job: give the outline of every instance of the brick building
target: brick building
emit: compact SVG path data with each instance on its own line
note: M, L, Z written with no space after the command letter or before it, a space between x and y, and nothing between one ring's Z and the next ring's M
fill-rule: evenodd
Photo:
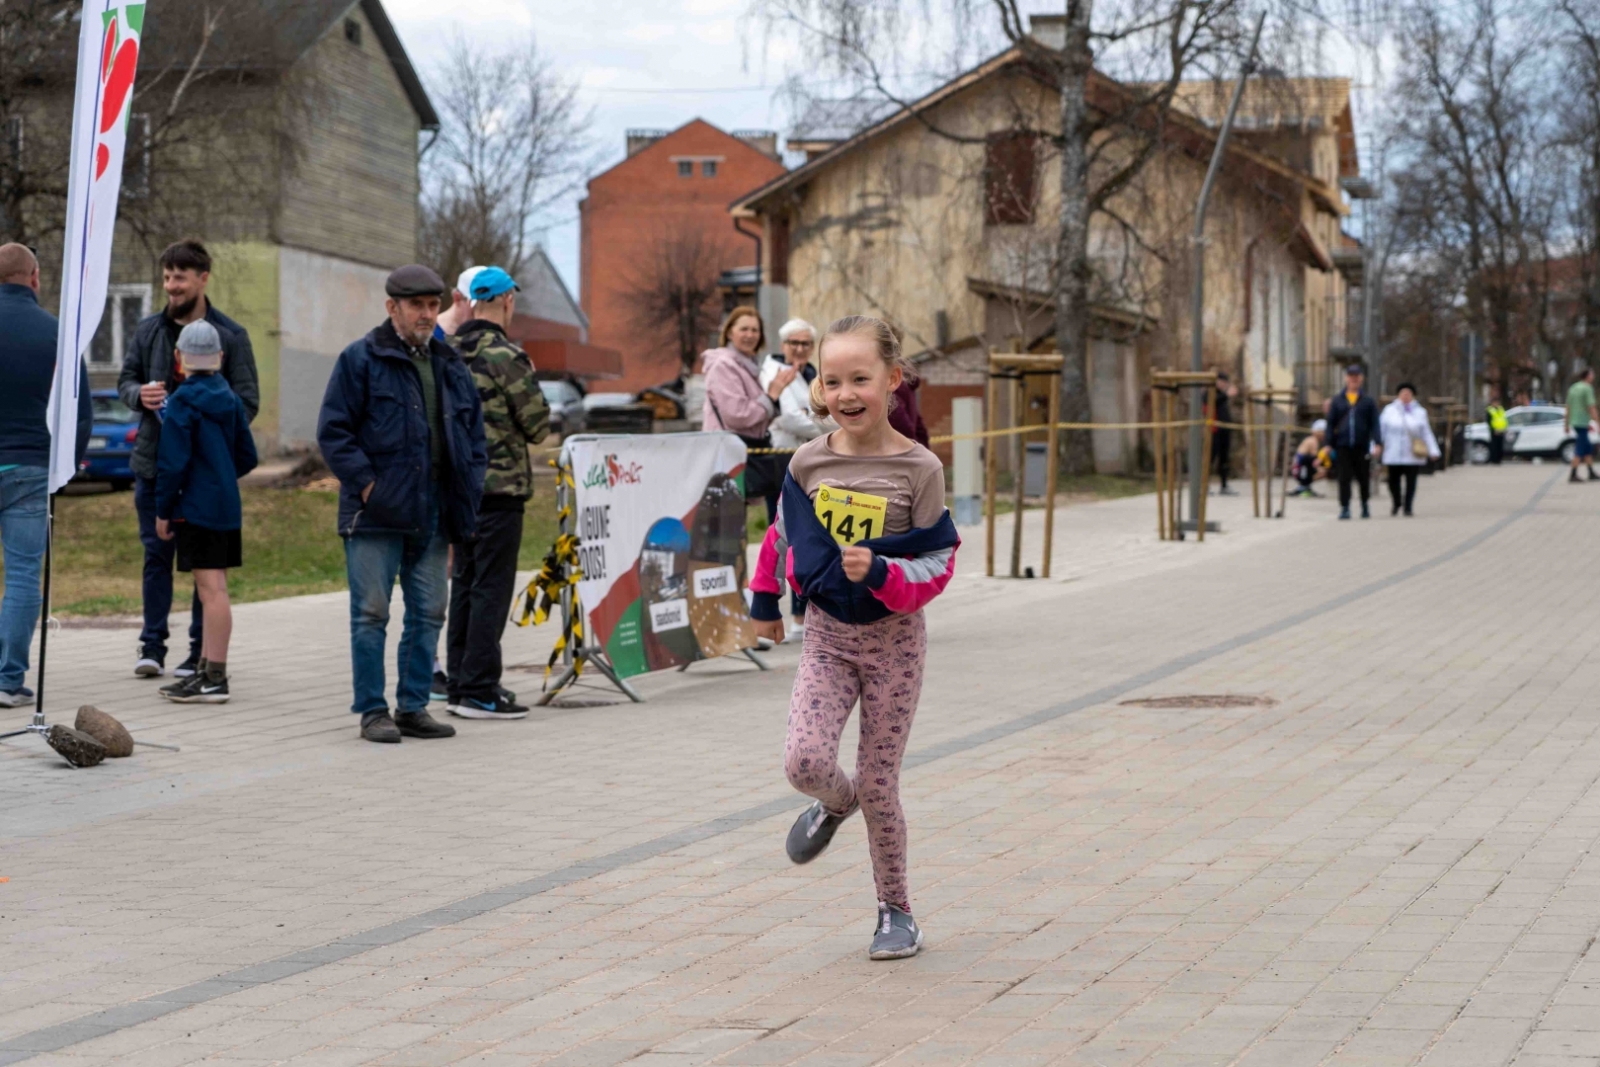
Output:
M728 214L729 202L785 173L774 133L766 131L725 132L698 118L672 131L628 131L626 159L588 182L588 195L580 204L581 232L580 302L589 322L589 344L622 352L622 376L611 388L635 390L675 379L680 374L680 340L671 323L644 321L642 309L670 285L686 285L704 294L712 315L722 310L718 280L731 272L754 269L760 257L758 229L752 225L738 230ZM693 345L704 349L715 337L697 337ZM783 315L786 308L767 308L769 318ZM768 321L769 332L779 323Z

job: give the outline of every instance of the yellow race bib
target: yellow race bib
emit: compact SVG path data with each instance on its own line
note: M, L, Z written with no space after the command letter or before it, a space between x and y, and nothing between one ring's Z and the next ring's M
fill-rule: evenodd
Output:
M816 515L830 534L839 544L847 546L882 535L888 502L886 498L854 491L841 490L824 485L818 489L814 503Z

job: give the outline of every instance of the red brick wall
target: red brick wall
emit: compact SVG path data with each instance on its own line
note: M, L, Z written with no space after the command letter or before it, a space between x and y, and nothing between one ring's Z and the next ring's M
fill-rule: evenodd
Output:
M675 334L665 327L649 334L634 323L632 291L660 239L687 227L702 234L718 253L720 270L756 264L756 242L735 232L727 207L734 199L784 173L783 164L698 118L588 182L588 196L580 206L581 227L580 301L590 320L589 343L623 353L623 377L608 388L632 391L673 379L680 372ZM714 178L703 176L698 158L691 177L680 177L674 157L719 157ZM768 323L769 336L780 325Z
M984 396L984 387L980 385L937 385L925 380L919 388L919 407L931 437L953 434L952 413L952 400L959 397L975 397L982 400ZM948 443L934 443L932 450L948 468L953 462L952 444Z

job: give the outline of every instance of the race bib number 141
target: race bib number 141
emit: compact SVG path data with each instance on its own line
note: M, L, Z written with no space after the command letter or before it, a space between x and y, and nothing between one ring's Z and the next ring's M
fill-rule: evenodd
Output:
M888 500L885 498L863 493L838 489L824 485L819 488L814 503L816 515L830 534L839 544L847 546L882 535Z

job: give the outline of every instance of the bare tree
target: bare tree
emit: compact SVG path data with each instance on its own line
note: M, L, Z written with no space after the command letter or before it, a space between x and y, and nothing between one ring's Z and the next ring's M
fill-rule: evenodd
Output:
M1509 15L1498 0L1475 0L1463 11L1420 1L1404 10L1401 26L1404 59L1396 89L1399 141L1409 160L1396 179L1409 202L1415 254L1440 267L1433 275L1462 301L1467 325L1487 338L1486 352L1504 396L1514 395L1542 373L1529 360L1537 345L1548 348L1547 311L1561 169L1554 125L1548 52L1553 42L1539 20Z
M537 230L551 207L577 190L589 168L589 114L577 104L577 85L560 77L533 40L512 42L497 51L469 42L457 33L434 77L433 93L443 123L437 142L424 155L424 192L420 241L423 258L449 274L475 263L495 263L516 274L534 251Z
M282 178L292 175L298 158L299 128L321 106L321 89L309 69L292 70L298 57L277 27L301 5L281 2L268 10L259 5L224 2L159 6L146 14L128 130L118 220L150 255L181 234L194 231L221 240L261 236L262 204L269 201ZM66 0L11 0L0 6L0 239L47 245L59 236L64 220L80 5Z
M1112 206L1162 147L1168 118L1181 81L1199 76L1236 74L1249 30L1246 0L1067 0L1054 36L1033 34L1020 0L943 0L956 39L999 39L1022 51L1030 76L1059 93L1059 111L1050 122L1013 131L1034 138L1053 158L1058 170L1060 213L1054 223L1049 286L1057 347L1065 358L1061 384L1061 413L1065 421L1089 422L1088 359L1091 303L1097 282L1091 243L1091 219L1110 217L1135 244L1140 236L1112 214ZM804 36L807 56L819 54L831 68L895 104L910 102L897 87L907 81L895 58L909 53L923 59L930 50L906 47L906 40L927 22L931 6L923 0L752 0L755 14L768 30ZM1063 434L1067 469L1078 473L1094 468L1089 432ZM958 141L973 141L923 115L918 117L939 135ZM1315 6L1284 4L1285 22L1317 12Z
M669 229L657 236L646 253L636 258L625 280L631 310L631 327L644 336L671 339L686 375L714 333L720 320L719 279L722 247L707 237L703 228L687 225Z

